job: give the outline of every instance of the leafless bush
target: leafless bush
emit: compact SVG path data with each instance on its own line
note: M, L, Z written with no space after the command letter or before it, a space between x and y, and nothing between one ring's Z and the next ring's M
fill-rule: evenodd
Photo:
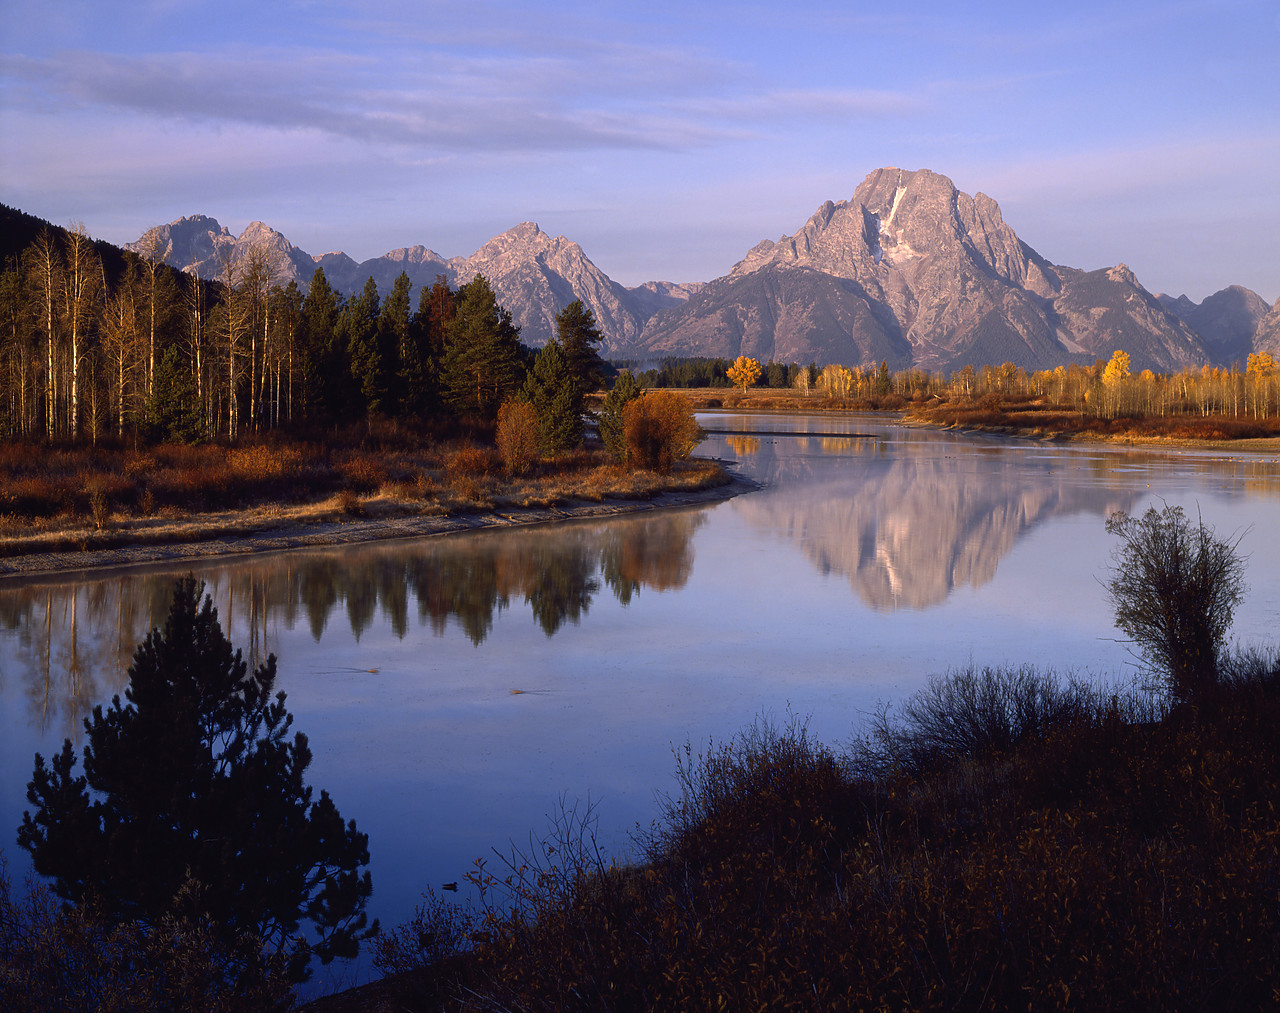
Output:
M1016 668L968 668L932 678L926 688L909 698L902 706L898 721L891 720L889 709L882 709L872 724L869 753L858 758L877 773L887 773L894 770L915 773L944 765L964 756L980 756L1007 751L1029 737L1092 718L1107 702L1092 686L1071 677L1064 686L1052 673L1041 673L1029 665Z
M1244 595L1244 560L1238 551L1239 538L1232 542L1217 538L1199 517L1193 526L1181 507L1166 505L1161 511L1151 507L1140 519L1119 511L1107 520L1107 532L1120 536L1122 543L1113 553L1113 576L1106 586L1115 611L1115 625L1129 635L1144 658L1164 678L1175 701L1201 700L1217 687L1220 653L1236 607Z
M90 480L86 487L90 511L96 529L100 531L105 527L110 515L110 504L105 485L101 480L95 478Z
M759 716L750 727L719 746L711 744L705 753L695 753L688 742L676 755L678 793L659 795L661 830L643 841L651 858L656 858L699 832L709 823L752 826L758 819L741 811L745 806L765 811L782 799L797 806L810 795L829 795L841 782L838 762L829 749L809 738L806 723L792 714L781 728L766 716Z

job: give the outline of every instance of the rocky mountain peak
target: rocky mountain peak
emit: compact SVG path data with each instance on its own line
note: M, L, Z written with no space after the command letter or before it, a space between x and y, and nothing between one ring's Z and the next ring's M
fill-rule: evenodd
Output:
M417 265L426 264L438 264L442 267L446 266L445 258L433 250L419 244L406 248L401 248L391 251L384 255L384 259L401 263Z
M1135 367L1180 368L1204 356L1193 333L1143 290L1127 266L1091 273L1053 266L1018 238L992 197L962 193L948 177L931 171L887 167L870 172L846 202L824 202L796 234L756 244L725 278L708 284L684 305L661 313L647 324L642 340L653 352L697 354L770 356L783 361L829 361L865 365L885 359L893 366L937 370L1008 361L1033 369L1110 353L1117 341L1132 343Z
M1130 268L1126 265L1122 263L1107 270L1107 277L1112 281L1122 284L1134 286L1138 286L1139 282Z
M606 349L628 349L639 336L646 316L647 300L636 300L592 263L579 244L562 236L550 237L535 223L525 221L490 240L470 257L451 260L458 284L467 283L480 273L487 279L521 329L521 341L534 346L545 344L555 332L555 314L571 301L579 299L592 310L602 333L606 335Z
M191 215L147 230L135 243L129 244L126 248L144 257L157 256L169 264L182 270L200 269L203 276L209 276L222 248L236 243L235 237L215 219L202 215Z
M478 257L494 257L512 250L526 249L531 247L542 248L551 243L551 239L534 222L523 222L492 238L479 249L470 259Z
M1253 345L1254 350L1269 352L1275 358L1280 358L1280 298L1259 323L1256 332Z
M1036 369L1109 356L1119 346L1130 352L1133 368L1178 369L1211 360L1227 363L1242 359L1261 339L1280 336L1280 314L1245 289L1226 289L1197 306L1189 300L1152 297L1126 265L1091 272L1051 264L1019 239L994 199L981 191L971 197L937 172L887 167L868 173L847 201L824 200L796 233L757 243L724 277L698 284L653 283L626 290L600 271L577 243L525 221L492 238L470 256L445 258L424 246L405 247L359 264L340 252L312 258L262 222L251 223L237 239L212 218L197 214L151 230L132 249L154 243L169 264L218 277L228 247L236 261L254 245L272 249L273 281L307 283L319 265L337 291L351 295L371 277L385 294L404 271L415 290L442 275L455 287L483 274L519 326L523 341L537 347L554 334L556 312L577 298L591 309L605 338L604 352L616 355L748 355L785 361L868 365L886 361L894 368L940 370L1005 362Z
M1020 285L1032 274L1037 288L1051 290L1054 282L1029 264L1027 255L1016 235L1005 223L997 203L983 193L974 198L958 191L950 179L926 169L912 171L890 167L873 171L859 184L849 202L824 202L796 235L758 244L733 269L730 276L742 276L770 265L808 267L879 289L899 287L902 282L891 278L892 271L915 273L927 258L940 265L960 258Z
M1246 362L1270 308L1262 298L1248 288L1233 284L1207 297L1198 305L1183 295L1175 299L1165 296L1159 297L1162 305L1200 335L1212 359L1221 363L1234 364Z

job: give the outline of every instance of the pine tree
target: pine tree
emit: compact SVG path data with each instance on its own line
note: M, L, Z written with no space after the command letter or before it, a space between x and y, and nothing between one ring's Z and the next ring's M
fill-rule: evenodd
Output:
M603 337L598 329L594 315L580 300L574 300L556 315L557 339L561 347L576 394L580 401L588 394L598 389L602 381L604 373L604 364L595 347L601 343Z
M543 452L548 455L558 454L581 445L583 439L582 402L564 352L556 339L552 338L539 352L525 382L524 393L537 412L539 423L539 436Z
M339 416L347 391L349 370L343 345L337 333L337 323L340 310L339 297L329 284L322 267L317 267L311 279L306 297L303 301L300 358L303 412L310 419Z
M416 358L416 350L412 345L410 337L410 280L407 272L402 271L393 284L392 291L382 303L378 326L378 345L384 357L384 369L387 373L388 391L384 410L394 414L400 414L407 395L407 387L405 383L406 364Z
M253 672L223 634L210 598L192 577L178 582L164 629L153 630L135 652L123 704L119 696L85 720L84 775L75 775L76 753L69 738L49 766L38 753L27 795L36 812L25 812L17 841L31 853L36 872L54 878L54 891L69 902L98 904L109 921L153 924L176 913L221 926L232 939L251 931L262 939L265 949L289 954L292 974L301 979L311 952L324 961L352 955L377 926L366 928L365 904L371 892L366 836L342 819L326 791L315 803L303 778L312 757L304 734L288 736L292 723L283 692L272 695L277 669L274 655ZM310 944L297 930L304 919L313 923L318 939Z
M605 397L599 419L599 433L607 451L618 461L625 459L627 453L623 412L627 404L644 393L643 389L629 370L623 370L618 376L613 387Z
M350 359L350 372L359 401L368 415L385 411L389 392L386 357L380 343L380 300L373 277L369 277L361 293L348 303L340 318L338 328L344 336Z
M424 285L420 290L418 308L410 321L407 357L400 363L398 380L402 399L401 412L411 417L426 418L438 412L441 404L441 381L447 324L455 316L455 297L444 275L438 275L430 288Z
M487 421L493 420L502 401L522 384L524 375L519 340L519 329L513 325L510 313L499 305L486 279L480 274L475 279L460 288L456 294L455 315L445 326L446 342L442 370L446 399L456 411L474 414Z

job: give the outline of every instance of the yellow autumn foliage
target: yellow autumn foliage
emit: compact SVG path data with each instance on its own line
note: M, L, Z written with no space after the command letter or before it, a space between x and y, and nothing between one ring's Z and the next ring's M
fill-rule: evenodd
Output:
M756 383L762 373L762 368L759 362L753 358L741 354L726 371L727 378L745 393L746 389Z

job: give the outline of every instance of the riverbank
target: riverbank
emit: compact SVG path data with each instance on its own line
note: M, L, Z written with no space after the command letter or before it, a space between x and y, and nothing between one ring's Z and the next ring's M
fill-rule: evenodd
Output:
M448 514L423 512L422 504L383 494L361 498L354 510L335 501L297 506L269 505L249 510L201 512L180 517L124 520L106 531L88 525L0 538L0 583L82 571L312 547L352 544L407 537L437 536L502 527L527 526L713 503L756 489L754 483L730 473L721 462L695 458L665 475L641 472L630 491L568 498L550 502L496 495L487 507L478 506Z
M1218 450L1280 456L1280 437L1232 439L1204 439L1056 431L1051 429L1032 429L1010 426L977 424L973 425L947 424L905 416L899 421L905 426L955 432L965 435L982 436L1001 436L1046 443L1064 443L1174 450L1185 449Z
M308 1013L558 1008L565 996L581 997L584 1009L630 1009L1093 1008L1148 1009L1184 1005L1235 1011L1272 1007L1278 996L1274 861L1280 669L1273 651L1224 657L1217 685L1206 699L1173 707L1147 692L1104 690L1027 667L954 671L908 701L893 723L883 713L867 736L838 753L810 739L802 722L779 728L758 722L732 741L680 759L681 791L649 831L641 865L605 866L586 839L557 840L504 884L478 873L496 894L520 898L512 911L494 905L471 911L437 899L374 943L387 978L301 1006Z
M1211 449L1280 454L1280 418L1249 419L1216 415L1158 415L1103 418L1039 400L1017 397L1002 401L990 398L913 404L903 413L903 423L968 433L981 433L1053 442L1066 442L1150 447Z

